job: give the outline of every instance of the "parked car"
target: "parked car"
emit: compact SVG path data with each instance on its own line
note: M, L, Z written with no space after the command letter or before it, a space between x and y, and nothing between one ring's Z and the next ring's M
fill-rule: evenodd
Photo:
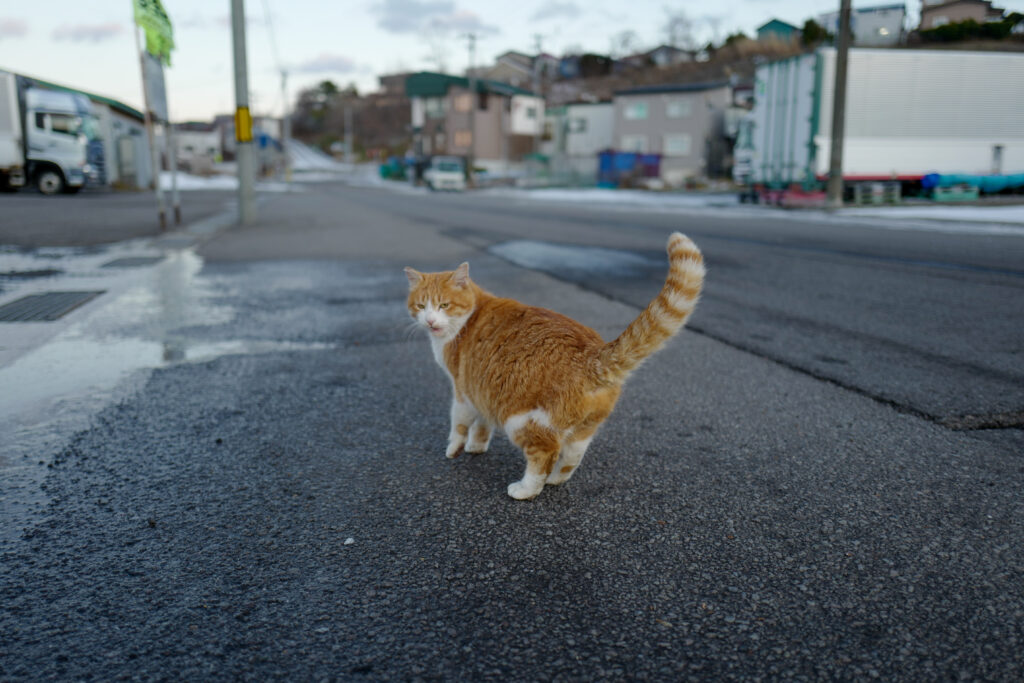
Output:
M428 187L432 190L439 190L462 191L466 189L466 169L464 160L460 157L452 156L435 156L430 161L429 165L424 172L424 179Z

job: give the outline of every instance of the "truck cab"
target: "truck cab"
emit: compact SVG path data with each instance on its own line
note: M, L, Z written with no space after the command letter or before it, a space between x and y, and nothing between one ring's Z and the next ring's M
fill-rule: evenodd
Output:
M102 155L98 121L87 98L81 94L28 87L25 91L25 120L28 179L44 194L55 194L61 192L75 192L88 184L102 183L101 169L102 163L96 152Z

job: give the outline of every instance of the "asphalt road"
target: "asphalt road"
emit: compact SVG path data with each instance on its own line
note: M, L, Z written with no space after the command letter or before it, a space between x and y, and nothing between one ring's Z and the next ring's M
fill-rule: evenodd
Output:
M577 680L601 679L837 678L1019 680L1024 669L1024 439L1020 428L980 428L1021 415L1021 237L945 233L729 211L669 215L530 203L497 196L423 195L331 186L272 199L256 226L224 232L193 251L175 251L79 312L51 342L0 369L0 384L68 363L100 367L50 400L38 395L33 410L0 402L16 443L0 452L6 520L21 532L0 542L0 679ZM557 309L613 337L647 304L664 272L663 240L675 228L694 236L710 263L706 294L689 329L636 373L572 482L525 504L508 499L504 487L521 473L520 457L503 438L484 456L444 459L449 388L423 339L408 331L401 267L449 268L469 259L474 279L497 293ZM85 422L38 419L48 408L86 416ZM12 499L31 501L12 513Z
M45 196L28 188L15 193L0 193L0 246L34 248L43 246L90 247L134 239L157 236L161 234L157 205L154 193L86 189L74 195ZM232 194L220 191L192 191L179 193L182 225L209 217L223 211L234 202ZM176 229L170 193L165 195L167 230Z

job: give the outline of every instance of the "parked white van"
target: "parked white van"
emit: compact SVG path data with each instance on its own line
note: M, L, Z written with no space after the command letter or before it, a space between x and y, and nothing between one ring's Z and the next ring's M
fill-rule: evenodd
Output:
M435 156L430 160L430 164L424 172L424 179L428 187L432 190L439 190L462 191L466 189L465 165L463 158L452 156Z

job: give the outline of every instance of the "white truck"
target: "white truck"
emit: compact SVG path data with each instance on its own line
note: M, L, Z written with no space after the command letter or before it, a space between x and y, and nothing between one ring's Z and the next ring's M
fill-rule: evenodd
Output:
M851 193L858 183L899 182L902 193L915 190L927 174L1003 174L1024 172L1024 53L854 48L849 50L843 162L844 187ZM757 66L753 109L741 125L734 151L734 180L747 185L748 195L763 201L785 201L785 194L809 196L822 191L829 171L836 49L828 47L803 55Z
M102 184L103 151L98 122L87 97L82 94L52 87L23 76L0 70L0 189L15 189L32 184L44 194L72 193L89 184Z

